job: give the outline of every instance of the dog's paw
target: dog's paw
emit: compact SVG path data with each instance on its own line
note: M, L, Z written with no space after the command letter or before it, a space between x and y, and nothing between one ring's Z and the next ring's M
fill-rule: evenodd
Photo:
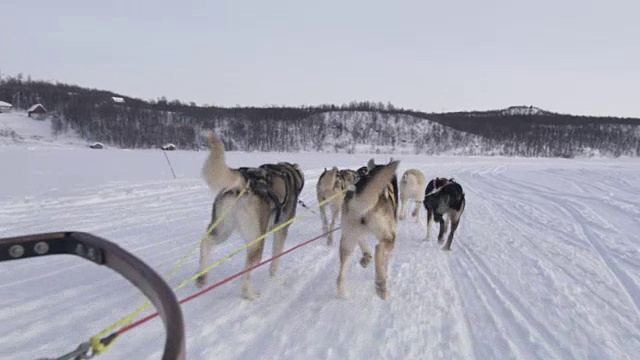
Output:
M203 275L198 276L196 280L196 285L198 288L202 288L206 285L207 281L207 275L205 274L201 274Z
M444 251L451 251L451 250L450 246L445 246L441 249Z
M375 282L376 288L376 292L379 297L384 300L387 298L388 293L386 285L386 283L387 282L378 280Z
M277 276L279 264L275 262L271 262L269 269L269 273L271 278L273 278Z
M364 268L366 268L370 263L372 259L372 255L369 253L364 253L361 259L360 260L360 265Z
M242 291L242 297L247 300L256 300L259 296L259 294L252 290L248 288L243 288Z

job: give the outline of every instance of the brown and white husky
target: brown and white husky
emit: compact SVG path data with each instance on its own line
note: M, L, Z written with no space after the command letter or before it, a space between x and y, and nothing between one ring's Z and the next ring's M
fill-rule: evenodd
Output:
M368 173L364 174L346 194L342 208L342 233L340 243L340 268L337 283L339 297L345 297L344 281L349 258L358 244L363 253L360 263L362 267L367 267L372 258L370 249L366 242L369 235L373 235L377 238L378 243L375 248L375 267L376 277L375 282L377 294L384 300L387 296L387 276L389 261L395 246L396 238L396 221L398 187L396 173L400 161L393 161L386 165L376 165L372 158L367 165Z
M295 216L298 198L304 185L304 177L298 165L285 162L274 164L267 164L254 168L245 167L231 168L226 164L224 145L214 133L209 133L210 153L203 166L202 174L211 189L218 192L213 204L211 225L229 209L217 226L201 243L200 252L200 271L206 269L210 262L210 254L213 246L224 242L236 229L248 244L275 227L289 220ZM265 242L264 239L248 247L245 268L253 267L261 261ZM273 256L280 254L283 250L288 230L288 225L274 233ZM242 276L242 295L247 298L254 298L255 294L250 287L250 271ZM274 276L278 267L278 258L270 264L270 275ZM207 274L198 276L197 283L200 288L206 284ZM238 198L239 194L246 188L246 192ZM237 204L233 205L237 198Z
M320 176L316 186L316 191L318 202L322 202L332 197L332 200L320 206L320 215L324 233L328 232L327 243L330 247L333 243L333 231L335 227L335 222L340 214L344 198L344 192L348 186L354 184L359 177L357 172L353 170L347 169L338 170L337 166L327 170L326 168ZM327 212L330 212L331 220L328 219Z

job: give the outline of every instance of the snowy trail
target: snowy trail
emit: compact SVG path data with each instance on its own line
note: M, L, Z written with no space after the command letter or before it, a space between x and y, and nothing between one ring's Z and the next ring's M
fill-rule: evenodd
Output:
M565 344L552 339L564 331L575 336L581 336L591 333L593 338L606 339L608 333L618 331L629 335L634 341L628 342L618 339L598 346L611 346L610 351L617 351L631 345L632 349L637 348L638 340L639 316L636 302L638 265L624 271L617 265L619 261L611 257L607 248L624 249L627 245L637 253L639 239L630 228L624 229L630 243L621 234L620 228L612 223L635 222L634 212L623 211L602 199L603 190L609 190L609 196L628 196L630 186L618 190L609 177L603 178L602 182L594 181L596 173L584 177L587 181L580 182L578 177L571 173L558 179L551 171L538 179L544 179L544 183L569 183L574 185L570 191L552 190L535 182L495 178L475 184L473 188L487 190L483 197L497 197L498 207L504 209L503 214L487 212L489 219L504 219L500 225L510 224L518 232L504 235L529 240L532 246L523 247L534 268L543 273L547 284L538 292L530 294L538 297L540 293L547 295L545 308L539 308L534 302L520 308L529 310L530 314L523 314L530 319L548 312L556 316L546 318L567 318L561 324L572 324L563 329L554 322L549 322L550 331L540 324L535 324L529 328L543 330L546 337L543 342L561 349L553 357L565 358L584 357L581 353L566 353ZM537 212L509 209L509 204L515 202L526 204L537 204L538 216L529 216ZM616 314L613 326L607 312L596 311L602 306L606 309L609 305ZM524 260L518 260L509 268L514 269L528 262ZM517 254L511 250L504 260L513 259ZM526 289L522 289L521 298L527 300ZM469 254L472 247L464 247L461 251ZM557 308L569 310L571 318ZM600 348L594 353L607 357ZM546 235L552 229L556 232L555 236ZM595 229L608 230L609 236ZM559 223L558 215L564 215ZM491 281L492 276L484 276ZM499 289L498 294L506 291ZM598 209L597 214L591 209ZM538 354L544 358L548 355ZM638 189L637 181L634 186Z
M415 166L427 175L455 177L467 194L467 206L450 252L441 251L435 241L425 242L426 229L411 219L398 223L398 241L390 269L389 298L386 302L375 297L373 266L363 269L353 257L347 276L347 300L336 297L339 230L332 248L322 238L282 258L278 277L271 279L265 266L252 272L252 283L261 296L253 301L242 300L237 280L184 305L188 359L364 359L633 359L640 350L640 169L637 160L559 160L425 157L397 155L402 161L400 172ZM118 243L166 276L183 256L194 250L208 223L213 196L198 175L205 153L172 153L178 180L166 176L166 166L152 152L103 153L99 155L131 172L106 171L74 181L63 160L68 157L94 171L91 154L66 150L48 150L46 154L32 151L25 155L31 160L28 171L49 174L57 185L29 183L0 192L0 232L5 236L60 230L88 231ZM25 359L63 354L141 304L141 295L127 282L111 272L69 256L0 263L0 359ZM366 162L370 156L319 154L230 154L230 162L238 165L298 159L307 180L300 198L310 206L316 205L315 184L324 167L333 166L357 168ZM159 320L126 333L101 359L159 359L164 336ZM321 234L319 215L310 212L291 226L285 249ZM210 284L242 270L244 251L212 271ZM197 271L197 249L169 283L174 287ZM218 259L244 244L236 234L213 251ZM191 284L176 293L181 299L197 291ZM0 160L15 157L19 150L0 152ZM263 258L272 256L269 240ZM56 153L62 163L50 163Z

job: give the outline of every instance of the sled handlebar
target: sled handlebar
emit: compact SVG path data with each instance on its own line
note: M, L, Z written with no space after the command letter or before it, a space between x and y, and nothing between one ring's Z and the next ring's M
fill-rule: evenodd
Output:
M133 255L112 242L85 232L57 232L20 236L0 239L0 262L14 260L60 254L72 254L100 265L104 265L121 275L142 291L156 308L163 321L166 332L163 360L185 360L185 344L183 314L174 293L165 281L148 265Z

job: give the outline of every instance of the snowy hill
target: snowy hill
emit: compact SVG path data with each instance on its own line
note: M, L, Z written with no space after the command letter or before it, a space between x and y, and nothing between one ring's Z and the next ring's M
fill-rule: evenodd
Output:
M322 124L325 128L318 132L315 141L310 141L306 144L300 144L304 150L310 151L385 154L412 154L469 155L492 154L498 152L488 140L480 136L456 130L430 120L404 114L393 114L370 111L331 111L312 116L309 122ZM479 144L486 145L481 148Z
M87 141L83 139L72 131L65 132L57 135L53 134L51 119L42 120L38 120L28 117L26 112L12 112L10 113L0 113L0 146L17 146L69 148L80 147L86 147Z

